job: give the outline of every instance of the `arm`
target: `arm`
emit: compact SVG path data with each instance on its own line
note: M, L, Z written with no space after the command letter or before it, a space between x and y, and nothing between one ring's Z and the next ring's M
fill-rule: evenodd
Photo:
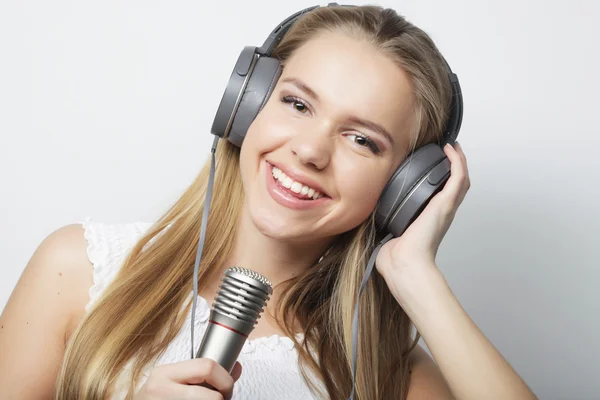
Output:
M409 302L403 301L402 305L417 328L432 354L442 374L456 399L484 399L488 400L529 399L538 399L520 377L477 327L456 299L437 267L419 268L424 276L413 281L414 285L407 284L404 288L410 287L421 293L415 297L405 292L403 298L419 299ZM429 379L435 382L435 373L430 372ZM453 399L450 396L432 398Z
M470 186L466 156L457 142L454 147L446 144L444 151L451 163L451 174L443 189L431 199L423 211L402 235L391 240L381 247L376 263L377 268L384 278L392 294L414 323L431 352L454 397L460 400L526 400L537 399L525 383L481 332L467 314L449 288L445 279L437 267L435 261L438 248Z
M0 398L13 399L29 399L52 398L56 379L63 358L66 342L82 317L89 298L88 291L92 283L92 268L86 253L86 243L81 225L71 225L62 228L51 234L41 243L29 261L0 317Z
M407 400L429 400L454 399L448 386L444 378L435 362L419 344L411 351L411 363L412 365Z

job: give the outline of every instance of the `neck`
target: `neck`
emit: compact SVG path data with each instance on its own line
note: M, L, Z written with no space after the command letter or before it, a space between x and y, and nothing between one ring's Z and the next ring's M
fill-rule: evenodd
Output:
M331 240L324 239L314 240L291 240L269 237L258 231L247 212L242 212L237 226L233 250L222 267L222 271L232 266L237 266L250 269L264 276L272 282L273 291L264 314L270 319L274 319L274 313L282 292L285 287L280 284L290 279L301 275L309 268L314 265L331 244Z

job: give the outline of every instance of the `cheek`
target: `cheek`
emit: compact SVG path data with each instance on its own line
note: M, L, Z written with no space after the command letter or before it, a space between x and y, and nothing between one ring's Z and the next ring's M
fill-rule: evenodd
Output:
M259 168L263 156L281 146L282 141L280 137L283 131L277 124L273 123L273 119L270 115L268 109L264 108L253 121L248 129L240 150L240 166L242 181L245 188L249 180L253 180Z
M242 178L244 175L244 171L254 170L258 163L258 158L265 150L262 148L267 144L265 138L265 131L266 126L261 121L261 115L260 113L251 124L247 131L240 150L240 165L242 172Z
M290 127L289 121L285 121L277 114L276 109L265 107L260 112L251 124L246 134L242 148L247 145L254 151L264 152L269 151L275 148L289 135Z
M338 186L344 205L348 213L362 219L366 218L374 209L381 193L386 183L383 177L384 173L374 173L366 168L357 168L347 172L338 178Z
M240 152L239 160L240 170L240 174L243 186L246 187L247 179L247 175L250 171L254 170L252 159L253 147L251 141L247 135L244 140L241 147Z

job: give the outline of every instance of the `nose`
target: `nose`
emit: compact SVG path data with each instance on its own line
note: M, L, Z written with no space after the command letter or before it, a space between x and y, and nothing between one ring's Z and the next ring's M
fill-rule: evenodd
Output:
M299 160L303 165L310 165L318 170L322 170L329 164L331 156L331 137L329 127L323 126L319 129L313 129L296 134L291 143L291 151Z

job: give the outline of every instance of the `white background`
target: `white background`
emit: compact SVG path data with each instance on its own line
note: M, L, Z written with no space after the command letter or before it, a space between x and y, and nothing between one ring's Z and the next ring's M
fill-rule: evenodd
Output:
M598 49L600 5L591 1L481 1L391 0L378 3L398 10L431 35L461 80L466 109L460 139L469 161L472 187L439 251L438 263L459 299L481 329L542 399L597 399L600 388L600 297L596 292L600 283L599 130L600 57ZM4 306L25 265L39 242L55 228L90 217L105 222L149 221L161 214L194 178L208 156L211 121L232 68L243 45L260 45L274 26L290 14L313 3L309 1L202 2L198 1L4 1L0 3L0 310Z

